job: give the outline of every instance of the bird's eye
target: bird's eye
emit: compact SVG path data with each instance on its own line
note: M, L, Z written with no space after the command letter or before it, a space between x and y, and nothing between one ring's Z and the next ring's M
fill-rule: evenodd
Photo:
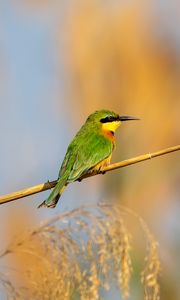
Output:
M110 123L111 122L115 120L116 119L112 116L109 116L108 118Z
M116 120L116 118L112 116L108 116L106 117L101 119L100 121L101 123L105 123L112 122Z

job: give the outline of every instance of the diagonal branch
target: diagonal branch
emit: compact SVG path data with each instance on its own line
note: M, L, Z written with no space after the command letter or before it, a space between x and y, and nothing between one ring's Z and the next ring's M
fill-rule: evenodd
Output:
M98 173L92 172L88 174L87 174L80 178L81 180L85 178L100 174L113 170L124 167L141 162L147 160L163 155L180 150L180 145L164 149L160 151L155 152L142 155L132 158L116 163L110 165L104 168ZM6 195L0 196L0 204L2 204L19 199L25 197L53 188L56 184L57 180L53 181L44 183L15 192Z

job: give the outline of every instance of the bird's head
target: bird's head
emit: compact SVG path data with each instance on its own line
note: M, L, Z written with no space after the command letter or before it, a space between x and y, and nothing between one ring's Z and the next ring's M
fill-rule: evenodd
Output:
M108 132L112 134L113 135L116 130L121 124L121 122L132 120L138 120L140 119L135 117L129 116L121 116L111 111L105 110L99 110L101 111L97 111L89 116L87 120L87 122L91 122L95 124L99 125L103 132Z

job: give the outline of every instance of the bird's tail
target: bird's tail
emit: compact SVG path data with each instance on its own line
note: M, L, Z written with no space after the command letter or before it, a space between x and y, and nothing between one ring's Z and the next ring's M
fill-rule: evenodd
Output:
M67 184L67 179L62 177L63 178L60 178L58 182L50 194L48 198L39 205L38 208L44 207L53 208L55 207L60 197L63 192L63 191Z

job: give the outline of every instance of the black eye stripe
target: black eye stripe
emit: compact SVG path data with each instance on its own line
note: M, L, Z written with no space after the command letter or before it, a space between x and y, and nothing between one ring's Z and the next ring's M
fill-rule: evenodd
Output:
M106 123L116 121L120 120L119 119L119 117L109 116L106 117L101 119L100 122L102 123Z

